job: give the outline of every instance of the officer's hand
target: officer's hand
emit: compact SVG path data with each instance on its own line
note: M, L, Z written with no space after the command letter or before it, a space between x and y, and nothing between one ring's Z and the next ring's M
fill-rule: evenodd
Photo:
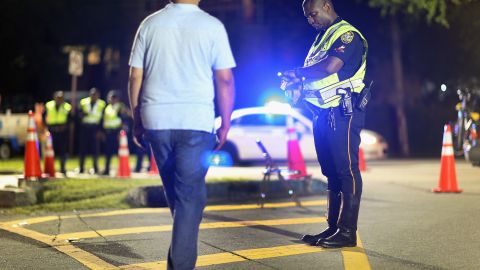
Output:
M216 151L220 150L225 143L226 142L228 133L230 128L230 124L222 124L222 126L218 129L216 134L217 138L217 144L214 150Z
M288 81L292 80L296 78L295 71L296 70L288 70L286 71L285 71L281 73L282 75L282 79L284 79Z
M297 87L299 88L289 89L288 88L285 92L286 97L288 98L293 105L297 104L301 96L301 87Z
M286 83L285 88L287 88L291 87L296 84L300 83L302 80L302 78L301 77L297 77L295 70L288 70L281 73L281 78L282 80L287 82L287 85Z
M301 87L302 83L301 84L302 80L299 78L295 78L291 79L291 80L287 82L286 87L287 90L293 89L297 89Z

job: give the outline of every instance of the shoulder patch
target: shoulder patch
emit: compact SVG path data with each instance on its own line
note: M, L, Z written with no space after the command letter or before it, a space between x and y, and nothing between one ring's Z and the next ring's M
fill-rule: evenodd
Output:
M349 31L345 33L341 36L341 40L344 44L348 44L351 43L354 37L354 33L351 31Z

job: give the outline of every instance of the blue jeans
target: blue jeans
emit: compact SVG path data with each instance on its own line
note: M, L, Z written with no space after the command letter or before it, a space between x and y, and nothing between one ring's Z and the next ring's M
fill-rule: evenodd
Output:
M197 247L199 226L202 219L203 212L207 199L205 176L208 170L208 164L205 158L215 145L215 135L207 132L188 130L147 130L145 134L151 146L159 170L168 204L173 218L173 225L172 238L168 256L168 269L181 270L190 270L195 268L197 256Z

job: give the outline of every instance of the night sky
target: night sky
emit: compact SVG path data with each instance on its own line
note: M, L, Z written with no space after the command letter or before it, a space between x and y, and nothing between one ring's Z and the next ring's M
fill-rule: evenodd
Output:
M46 102L55 90L70 90L71 79L67 72L68 61L67 46L79 46L84 49L84 53L99 52L99 60L91 59L92 64L85 63L84 74L79 80L79 90L86 90L94 86L99 87L104 96L111 89L119 89L125 101L128 75L128 57L136 29L143 18L164 5L166 1L156 0L72 0L66 1L2 0L0 4L0 38L1 60L0 93L2 97L1 111L10 108L15 112L24 112L33 107L34 102ZM474 78L480 74L480 52L477 48L480 43L480 20L476 14L480 14L480 4L476 2L466 7L448 9L450 28L426 23L426 19L402 14L398 18L401 26L404 80L406 97L406 109L409 122L412 153L419 155L432 155L440 151L442 124L455 118L454 105L456 101L455 88L467 84L478 86ZM222 21L226 26L238 67L234 70L236 78L237 92L236 108L260 105L273 96L283 96L278 87L276 72L301 65L316 34L304 18L300 0L257 0L253 16L246 17L239 1L219 0L203 0L201 6ZM334 2L338 14L358 28L369 41L369 54L366 79L375 81L373 100L367 115L367 128L376 130L386 137L395 153L396 129L392 109L392 76L390 19L381 17L379 10L369 8L363 1L349 0L338 0ZM446 83L449 87L446 93L440 93L440 83ZM428 133L424 130L439 130L440 135Z

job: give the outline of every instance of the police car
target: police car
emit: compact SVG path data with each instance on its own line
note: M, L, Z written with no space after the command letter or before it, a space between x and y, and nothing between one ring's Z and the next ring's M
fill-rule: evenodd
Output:
M262 141L271 156L274 160L287 160L287 132L286 125L288 116L293 117L293 123L297 133L298 140L304 159L308 161L317 161L313 137L312 121L287 104L281 103L274 103L261 107L253 107L240 109L233 111L232 116L231 127L227 141L220 151L220 153L213 157L213 164L221 165L234 164L241 164L245 162L262 160L263 156L256 143L257 138ZM383 137L374 131L366 130L362 130L361 134L361 147L364 152L365 159L382 159L386 157L386 153L388 146ZM221 117L215 118L215 128L218 129L221 124Z

